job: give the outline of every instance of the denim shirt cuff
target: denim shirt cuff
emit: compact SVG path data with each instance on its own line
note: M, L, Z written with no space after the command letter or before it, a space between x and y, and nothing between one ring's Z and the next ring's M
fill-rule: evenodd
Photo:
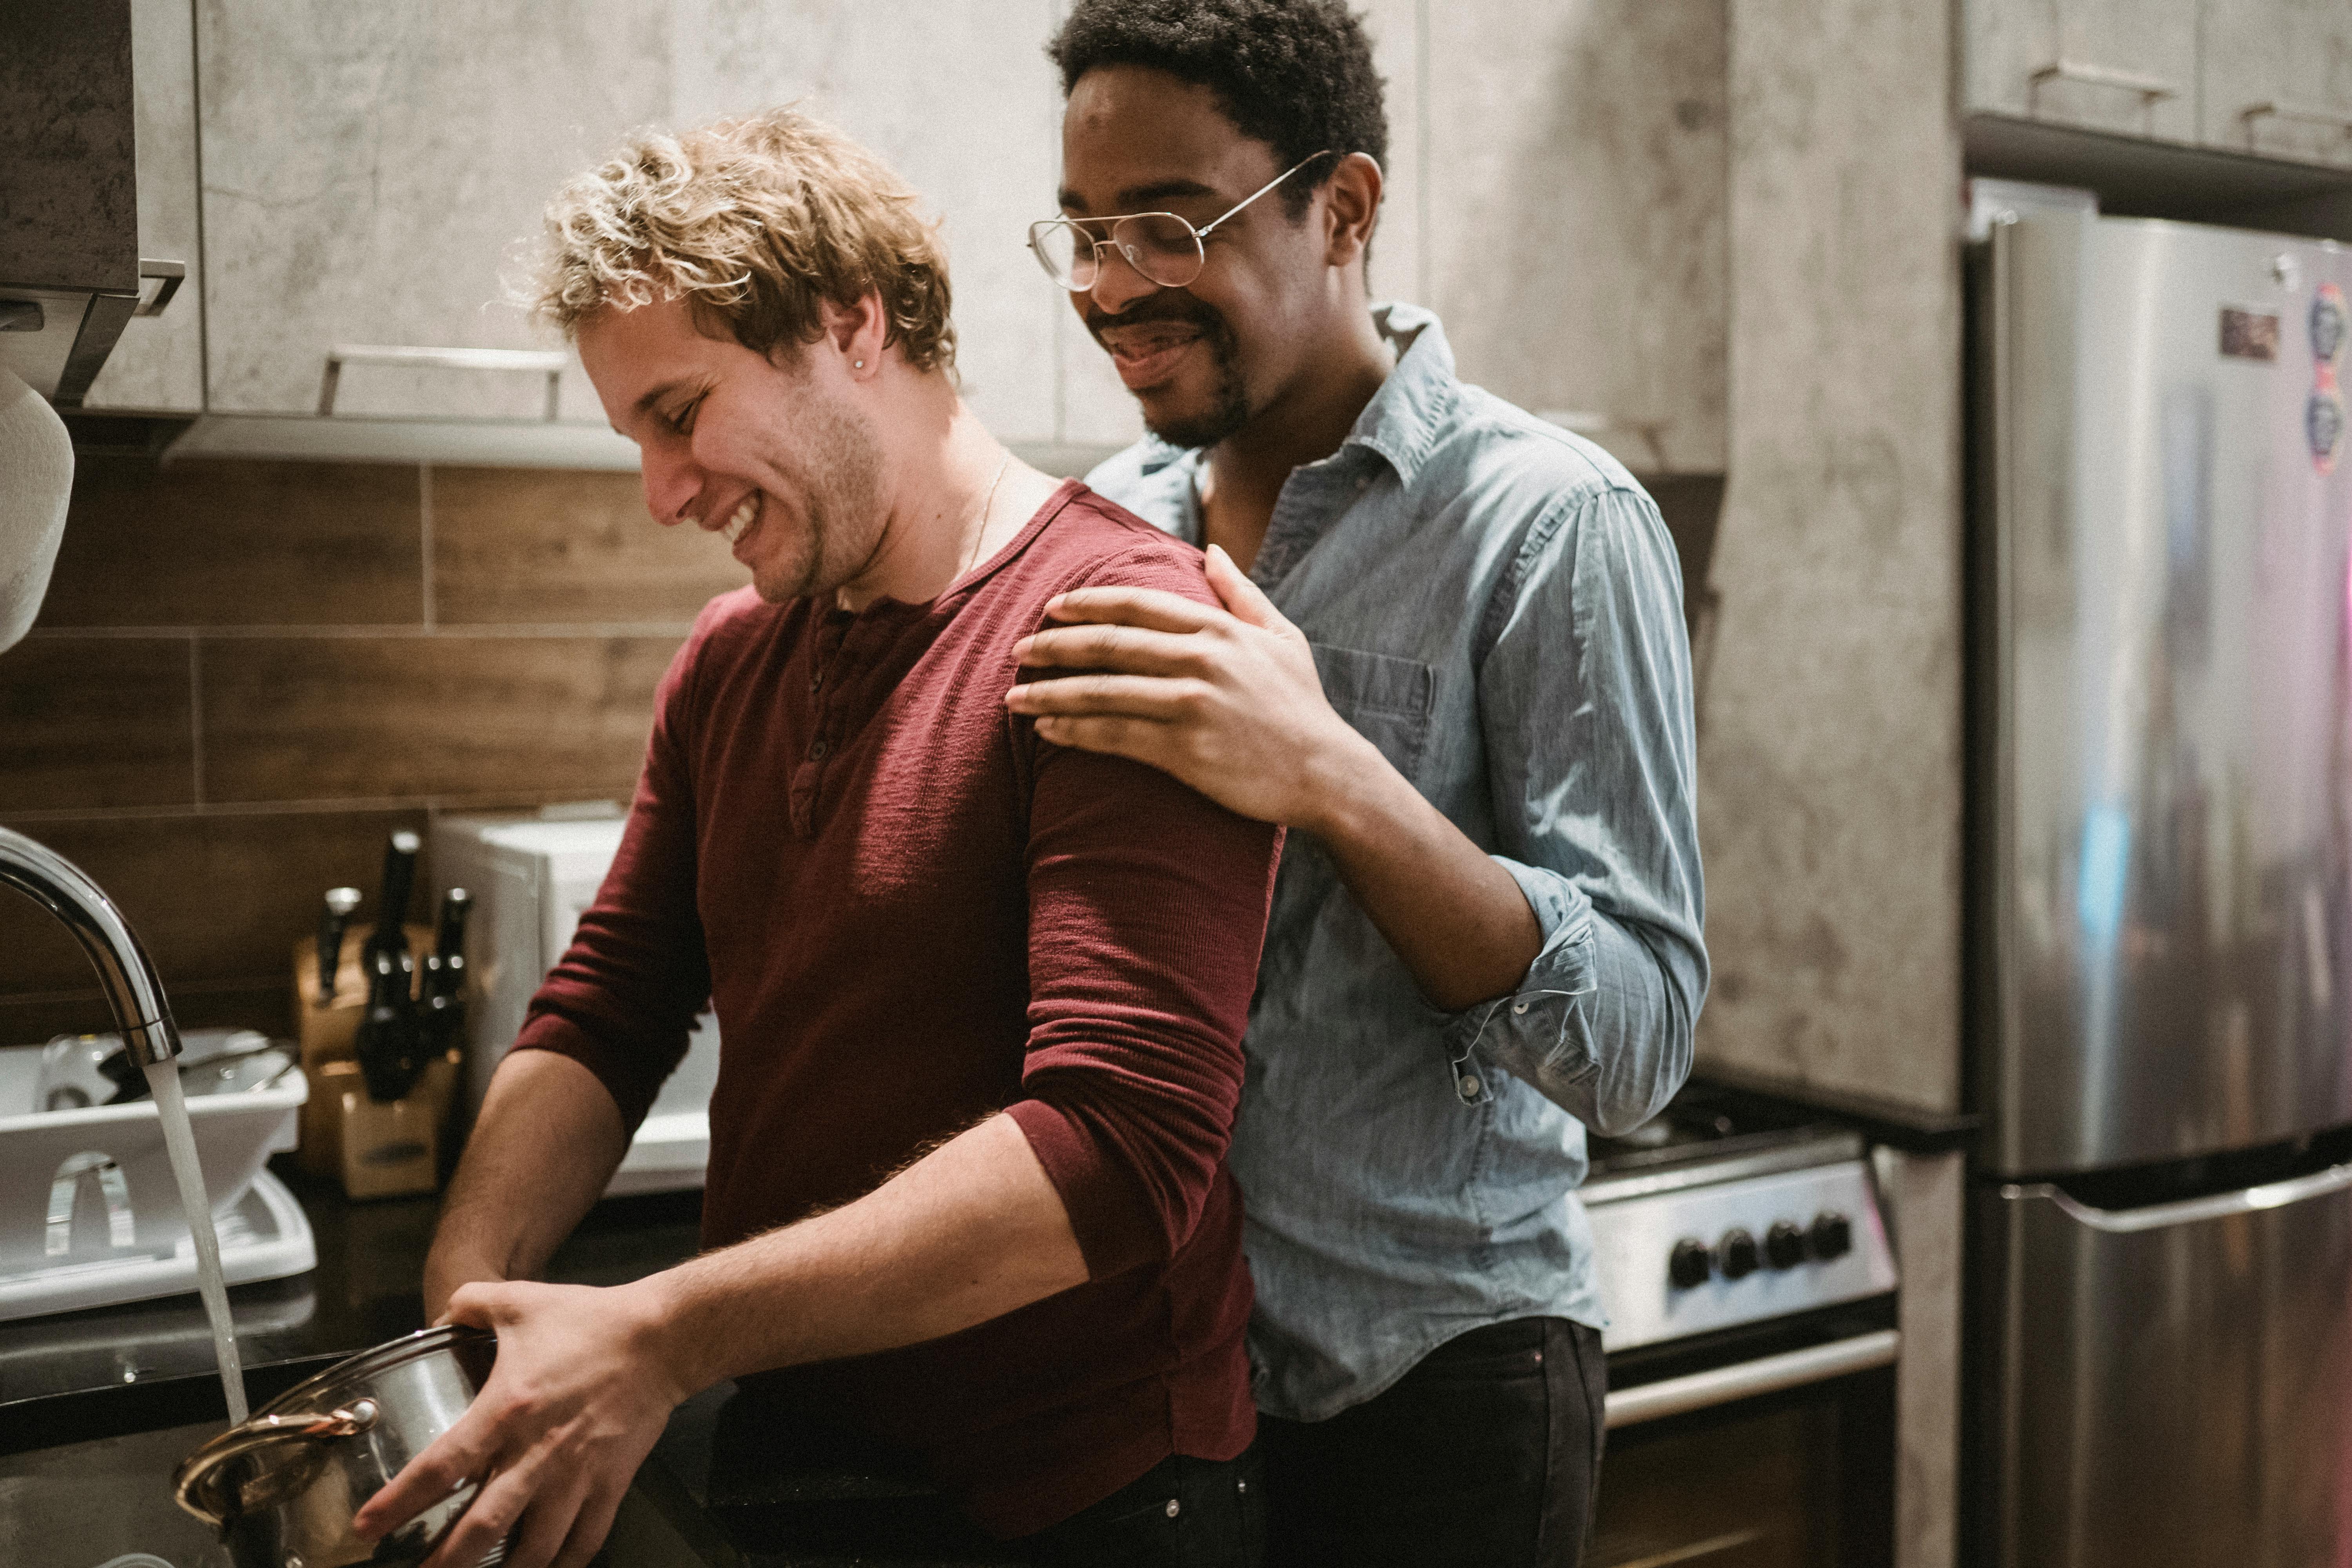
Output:
M1538 1072L1545 1080L1574 1079L1595 1069L1587 1032L1574 1027L1581 1001L1597 988L1591 905L1588 896L1562 875L1497 855L1491 857L1519 886L1538 921L1543 944L1515 991L1444 1017L1443 1037L1456 1099L1468 1105L1493 1100L1492 1068L1499 1063L1533 1079Z

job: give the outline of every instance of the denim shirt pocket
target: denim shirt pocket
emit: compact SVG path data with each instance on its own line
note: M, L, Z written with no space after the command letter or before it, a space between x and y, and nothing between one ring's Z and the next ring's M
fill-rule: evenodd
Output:
M1427 745L1435 698L1435 668L1416 659L1309 641L1326 700L1360 733L1373 743L1404 778L1416 783Z
M1427 752L1435 699L1435 668L1419 660L1309 641L1326 696L1341 717L1374 744L1402 775L1420 787L1420 770ZM1492 1102L1494 1093L1470 1049L1476 1031L1459 1032L1460 1016L1439 1012L1423 1001L1417 1009L1423 1021L1441 1042L1448 1083L1465 1106Z

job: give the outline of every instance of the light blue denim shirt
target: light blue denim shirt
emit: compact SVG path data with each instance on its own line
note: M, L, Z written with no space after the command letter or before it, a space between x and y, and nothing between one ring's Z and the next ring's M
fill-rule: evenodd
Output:
M1433 1009L1310 837L1293 833L1279 873L1249 1033L1245 1084L1229 1157L1244 1191L1257 1307L1250 1336L1261 1409L1291 1419L1321 1420L1382 1392L1438 1344L1469 1329L1530 1315L1559 1315L1605 1327L1587 1218L1572 1193L1585 1173L1585 1127L1622 1133L1652 1116L1685 1080L1707 973L1695 819L1693 700L1676 554L1653 500L1606 451L1457 379L1441 326L1426 310L1393 304L1376 312L1399 362L1336 454L1291 473L1251 574L1312 642L1326 696L1431 801L1516 879L1540 922L1544 944L1517 993L1451 1016ZM1096 468L1088 484L1155 524L1198 544L1202 457L1148 439Z

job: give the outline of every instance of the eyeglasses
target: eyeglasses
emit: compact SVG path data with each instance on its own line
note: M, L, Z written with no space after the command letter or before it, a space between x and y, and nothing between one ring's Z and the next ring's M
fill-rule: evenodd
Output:
M1103 248L1111 247L1140 277L1160 287L1181 288L1197 279L1205 265L1203 240L1214 230L1304 168L1330 153L1327 149L1299 162L1206 226L1196 229L1187 219L1169 212L1152 212L1098 218L1054 218L1031 225L1028 246L1055 282L1073 292L1089 292L1101 279Z

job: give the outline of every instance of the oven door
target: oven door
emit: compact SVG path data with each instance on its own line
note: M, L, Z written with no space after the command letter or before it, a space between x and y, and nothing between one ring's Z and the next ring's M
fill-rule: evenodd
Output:
M1895 1303L1892 1296L1747 1328L1611 1354L1608 1431L1589 1568L1873 1568L1891 1563L1893 1536Z

